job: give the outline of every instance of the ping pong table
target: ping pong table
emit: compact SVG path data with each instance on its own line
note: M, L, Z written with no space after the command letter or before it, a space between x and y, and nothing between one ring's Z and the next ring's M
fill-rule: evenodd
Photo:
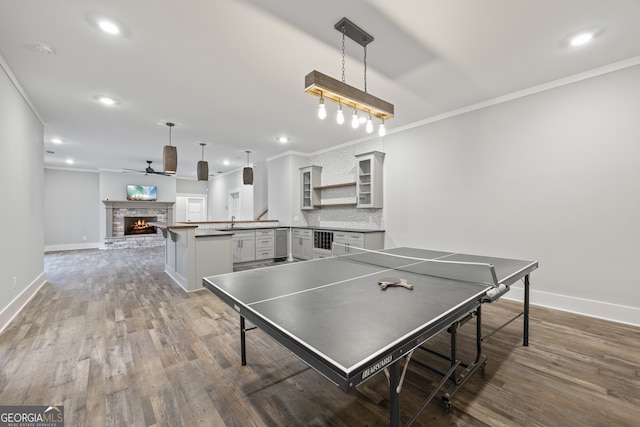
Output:
M524 311L503 325L500 329L519 317L523 317L523 345L528 346L529 274L539 266L537 262L402 247L377 251L367 251L334 244L334 256L326 258L219 275L203 278L203 286L240 314L241 364L246 365L246 320L261 329L307 364L345 391L349 391L383 370L389 379L390 407L390 426L400 426L400 392L412 352L444 329L452 334L450 354L445 357L450 361L449 369L421 407L407 423L412 423L427 405L448 382L453 383L442 396L448 411L454 393L487 361L482 351L481 306L498 299L520 280L524 281ZM464 365L457 359L455 334L460 325L476 318L476 356L473 362ZM383 290L381 283L388 279L401 278L414 289L394 285Z

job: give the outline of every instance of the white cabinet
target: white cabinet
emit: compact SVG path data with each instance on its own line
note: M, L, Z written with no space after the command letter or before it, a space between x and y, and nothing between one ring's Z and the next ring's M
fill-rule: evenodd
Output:
M345 246L345 251L347 254L350 250L350 248L365 248L365 238L364 233L346 232L334 232L333 242L340 244Z
M383 208L383 162L385 153L377 151L356 155L357 161L357 172L356 180L357 186L356 190L357 198L357 208Z
M384 245L384 231L377 231L362 233L363 232L334 231L333 236L333 242L340 244L345 246L344 250L336 253L348 253L357 248L361 248L369 250L376 250L383 249Z
M254 261L256 257L255 235L253 230L247 231L236 231L232 239L233 261L235 263Z
M308 260L313 258L313 253L312 230L304 229L292 229L292 256L299 259Z
M318 166L308 166L300 169L301 185L301 210L315 209L320 203L320 191L314 187L320 187L321 183L321 173L322 167Z
M268 230L255 230L255 259L257 260L274 259L274 232L273 228Z

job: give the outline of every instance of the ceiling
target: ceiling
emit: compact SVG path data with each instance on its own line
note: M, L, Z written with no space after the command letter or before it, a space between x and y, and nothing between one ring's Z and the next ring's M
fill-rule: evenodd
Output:
M89 170L143 169L151 159L156 170L162 170L162 148L169 140L167 121L175 123L171 140L178 150L178 177L194 178L203 142L210 173L234 171L247 163L246 149L251 151L250 162L259 162L288 151L311 153L339 144L375 137L333 121L336 105L327 104L329 117L321 122L316 115L318 99L304 93L304 76L314 69L340 80L342 71L341 35L333 25L345 16L376 38L367 48L367 92L395 104L395 117L385 123L388 132L427 118L640 55L640 1L636 0L394 0L326 0L322 2L286 0L109 0L0 0L0 54L45 123L45 167ZM347 38L345 70L346 83L364 89L363 48ZM121 36L112 36L98 30L94 23L97 16L110 17L124 27ZM597 31L593 42L573 49L567 44L570 36L585 30ZM34 43L45 43L55 51L47 56L33 50ZM104 94L119 102L108 108L95 100ZM290 141L282 145L276 138L285 134ZM63 139L61 145L50 142L55 136Z

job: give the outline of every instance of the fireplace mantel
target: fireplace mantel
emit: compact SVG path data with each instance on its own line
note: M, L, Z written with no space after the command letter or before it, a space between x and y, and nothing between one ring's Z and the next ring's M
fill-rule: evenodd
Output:
M114 237L113 234L113 216L114 210L125 209L157 209L164 210L166 213L166 221L170 223L173 222L173 209L176 202L148 201L138 201L116 200L103 200L106 211L106 238Z
M130 201L124 200L122 201L106 200L101 201L108 207L121 209L122 208L126 209L131 208L159 208L172 209L175 202L148 201Z

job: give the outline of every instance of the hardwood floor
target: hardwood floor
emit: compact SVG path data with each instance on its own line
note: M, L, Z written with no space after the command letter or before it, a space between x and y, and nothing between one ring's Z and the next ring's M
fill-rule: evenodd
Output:
M48 282L0 336L0 405L64 405L66 426L383 426L388 424L388 393L385 375L377 375L354 392L345 394L257 329L248 333L248 366L240 366L237 314L206 290L187 294L163 273L163 248L48 253L44 258ZM623 325L533 306L531 314L530 347L521 347L521 322L517 320L485 341L484 348L488 358L486 370L473 377L454 398L451 413L446 413L440 399L432 401L414 425L447 426L637 426L640 421L640 328ZM411 365L401 395L401 409L404 423L419 407L439 378L430 372ZM519 311L520 304L503 300L483 307L485 329L498 326ZM471 322L460 330L460 345L472 343L475 330ZM429 343L431 347L444 349L450 337L445 332ZM426 352L418 352L413 358L445 366ZM472 357L461 349L461 357Z

